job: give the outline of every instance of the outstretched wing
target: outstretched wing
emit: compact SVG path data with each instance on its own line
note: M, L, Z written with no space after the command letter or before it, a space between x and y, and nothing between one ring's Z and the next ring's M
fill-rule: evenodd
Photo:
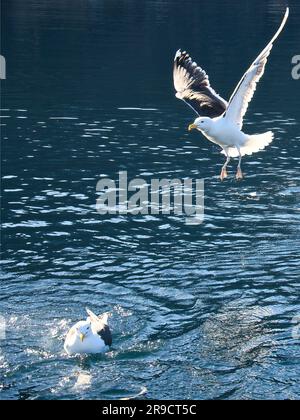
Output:
M265 70L266 63L272 49L274 41L275 41L285 26L289 13L289 8L287 8L282 22L278 30L270 42L251 65L237 86L229 101L229 104L226 113L226 118L237 124L240 129L242 129L244 115L253 96L256 89L257 84L263 75Z
M95 315L92 311L87 308L86 309L86 310L89 316L89 321L90 319L92 329L94 333L99 335L107 346L111 346L112 342L112 337L110 329L108 325L107 325L109 313L105 313L99 316Z
M212 118L219 116L226 110L227 102L223 99L214 91L210 85L209 79L205 71L194 62L186 52L182 52L178 50L175 56L174 63L174 72L173 70L174 85L177 92L176 97L185 101L188 105L192 107L199 116L206 116Z

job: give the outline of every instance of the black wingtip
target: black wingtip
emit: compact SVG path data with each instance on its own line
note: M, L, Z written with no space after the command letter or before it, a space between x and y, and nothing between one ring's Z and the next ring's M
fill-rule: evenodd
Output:
M102 330L98 332L98 334L102 339L107 347L112 345L112 335L110 329L108 325L105 325L103 329L102 327Z

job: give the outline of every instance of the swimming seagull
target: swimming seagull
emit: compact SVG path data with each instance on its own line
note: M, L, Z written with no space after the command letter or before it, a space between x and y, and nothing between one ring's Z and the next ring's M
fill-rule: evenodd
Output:
M77 322L68 332L65 340L64 347L65 351L70 355L75 354L91 354L102 353L108 350L112 343L112 336L108 324L108 313L104 313L98 317L93 312L86 308L88 315L89 315L86 320Z
M285 26L289 13L289 8L287 8L282 22L278 30L272 39L251 65L238 84L231 97L228 103L216 93L210 85L209 79L205 71L194 62L186 52L177 51L174 61L174 85L177 92L176 97L183 100L196 111L199 117L189 126L188 130L197 129L210 141L221 146L226 157L226 161L222 168L220 178L222 180L228 176L227 169L231 157L239 157L236 179L243 179L243 174L241 168L242 155L251 155L263 149L272 142L274 135L271 131L262 134L250 135L245 134L242 130L244 116L256 89L257 84L264 73L266 63L274 42Z

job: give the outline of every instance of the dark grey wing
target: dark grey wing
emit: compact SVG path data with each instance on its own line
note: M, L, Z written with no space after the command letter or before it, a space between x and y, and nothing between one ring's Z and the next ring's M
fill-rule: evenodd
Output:
M104 325L102 329L98 331L97 330L97 334L101 337L105 344L105 345L110 346L112 345L112 335L110 329L108 325Z
M109 313L107 312L99 316L95 315L92 311L87 308L86 309L86 310L89 316L88 319L91 323L91 326L94 333L99 335L107 346L111 346L112 344L112 335L110 329L108 325L108 319Z
M199 116L206 116L212 118L222 115L225 111L227 107L227 102L214 91L210 85L209 79L205 71L196 64L186 52L182 52L178 50L175 56L174 63L174 70L173 72L174 84L176 91L176 97L185 101L188 105L192 107Z

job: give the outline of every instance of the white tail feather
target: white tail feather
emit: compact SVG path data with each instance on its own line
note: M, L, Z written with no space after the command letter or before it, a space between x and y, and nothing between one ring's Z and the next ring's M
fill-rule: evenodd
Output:
M274 137L274 133L270 131L262 134L252 135L248 136L248 138L244 146L241 147L240 150L242 156L247 155L252 155L252 154L264 149L267 146L273 141ZM230 158L231 157L237 157L239 156L238 152L236 148L230 148L226 150ZM222 153L225 154L224 150Z

